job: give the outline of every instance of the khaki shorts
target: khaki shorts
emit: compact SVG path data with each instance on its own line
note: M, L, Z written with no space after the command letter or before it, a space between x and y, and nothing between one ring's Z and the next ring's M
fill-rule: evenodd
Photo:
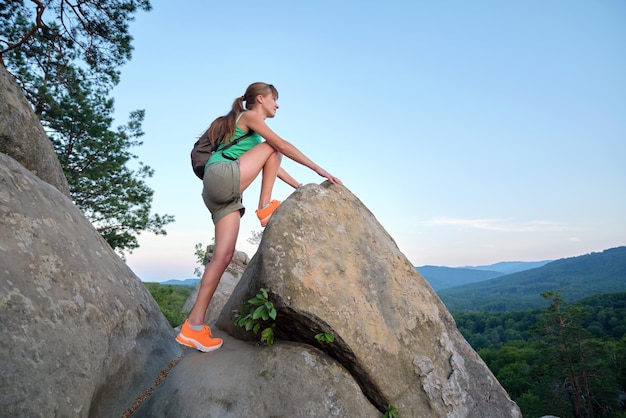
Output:
M240 192L240 171L239 160L225 162L215 162L207 166L203 180L203 190L202 194L204 202L212 216L213 223L216 224L219 220L233 212L238 211L242 217L245 212L245 208L242 203L242 195Z

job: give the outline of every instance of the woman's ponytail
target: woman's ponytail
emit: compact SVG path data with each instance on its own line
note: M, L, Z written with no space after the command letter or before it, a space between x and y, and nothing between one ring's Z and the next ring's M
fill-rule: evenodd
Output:
M235 126L238 115L246 110L251 110L255 103L257 95L266 95L269 93L273 94L276 100L278 97L278 93L275 87L270 84L259 82L250 84L247 89L244 95L236 98L232 105L231 110L228 114L219 117L215 119L206 132L212 145L215 146L230 139L234 136L236 127Z

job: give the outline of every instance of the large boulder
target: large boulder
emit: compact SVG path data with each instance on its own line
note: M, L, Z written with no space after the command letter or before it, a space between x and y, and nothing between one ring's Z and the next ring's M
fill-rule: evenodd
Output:
M435 293L365 206L347 188L326 183L308 186L299 189L278 208L265 230L261 244L219 316L215 333L225 339L224 348L209 354L190 353L156 392L139 409L138 416L177 416L167 405L185 406L186 416L224 416L350 416L377 417L392 404L403 417L521 417L520 411L483 362L458 331L453 319ZM260 288L269 289L269 298L278 310L275 345L269 348L258 346L259 336L234 325L232 314L258 293ZM335 339L333 343L320 345L314 336L320 333L332 333ZM315 358L315 367L304 367L307 358ZM314 407L302 399L303 392L309 394ZM245 415L256 407L261 408L259 414ZM330 411L331 405L342 404L342 409ZM274 359L283 357L287 360L283 363Z
M54 186L66 196L70 197L69 187L54 149L41 124L13 77L0 62L0 152L12 157L41 179Z
M182 353L175 341L173 331L143 284L107 244L75 205L58 190L37 177L12 158L0 153L0 336L0 415L32 417L119 417L145 389L150 388L161 370Z

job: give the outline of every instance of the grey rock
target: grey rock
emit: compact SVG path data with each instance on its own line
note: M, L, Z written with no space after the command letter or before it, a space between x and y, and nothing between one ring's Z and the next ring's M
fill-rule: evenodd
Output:
M70 197L69 187L54 149L41 124L12 75L0 63L0 152L12 157L41 179L54 186L66 196Z
M347 370L334 360L314 347L280 341L270 347L257 345L237 340L217 331L214 335L224 338L225 344L221 349L210 353L201 353L190 349L164 381L133 415L138 418L183 417L380 417L380 412L370 404Z
M175 342L173 332L156 303L139 279L113 251L75 205L54 187L38 178L11 157L0 154L0 332L0 409L2 416L46 417L119 417L143 391L151 387L157 375L171 360L180 356L182 350Z

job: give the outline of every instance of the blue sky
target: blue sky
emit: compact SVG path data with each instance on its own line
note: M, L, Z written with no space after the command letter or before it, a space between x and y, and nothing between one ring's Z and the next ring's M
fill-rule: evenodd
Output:
M272 82L280 91L278 114L268 124L317 163L339 178L373 213L414 265L460 266L489 264L501 261L533 261L575 256L626 244L626 4L623 0L481 1L411 1L221 2L152 0L153 11L139 14L130 27L134 40L133 59L121 69L123 79L114 91L117 124L125 123L130 110L146 109L144 145L135 150L140 160L157 170L148 184L155 191L153 211L177 217L165 236L140 235L140 248L126 258L129 265L144 282L193 277L195 243L210 244L214 228L201 198L201 183L191 172L189 154L192 144L215 117L225 114L251 81ZM237 248L252 255L256 249L246 239L261 229L253 211L258 201L258 180L243 196L249 211L243 219ZM322 177L286 158L282 165L302 183L322 182ZM284 200L292 190L282 184L276 187L274 198Z

